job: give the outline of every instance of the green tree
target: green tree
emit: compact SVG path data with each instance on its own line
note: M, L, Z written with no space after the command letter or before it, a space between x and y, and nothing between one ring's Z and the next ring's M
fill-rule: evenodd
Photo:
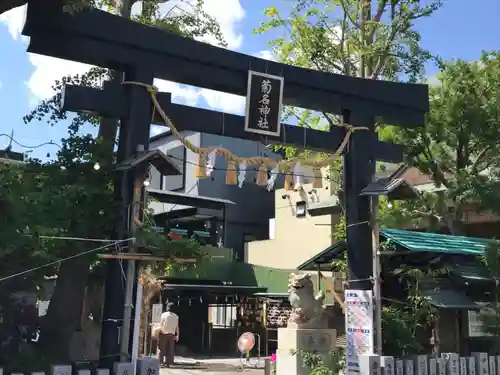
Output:
M34 160L23 166L8 165L1 168L0 175L1 194L0 199L6 217L0 232L3 240L0 249L0 255L2 259L1 275L6 279L1 282L0 287L6 292L12 294L22 279L21 287L34 291L43 284L44 276L58 275L56 286L42 329L44 333L41 338L47 352L63 359L67 358L70 340L78 322L83 293L87 282L90 264L96 255L77 256L98 244L79 241L53 241L42 236L62 236L90 238L109 238L118 207L115 203L112 190L107 182L107 170L99 174L93 173L92 165L85 160L88 155L77 142L81 138L71 139L64 142L57 161L45 164ZM55 263L47 267L40 267L44 264L75 256L61 264Z
M443 1L437 0L428 2L407 0L289 0L289 12L281 13L275 5L264 10L267 20L255 31L259 33L274 32L282 35L268 42L279 61L307 68L363 78L411 82L421 82L425 77L425 63L439 60L420 45L420 35L416 29L417 22L421 19L429 17L441 7ZM288 107L285 112L285 117L297 118L299 126L324 129L341 124L341 118L335 115ZM381 218L389 224L400 223L406 224L416 220L422 220L415 205L410 206L403 202L393 203L392 208L382 201L381 207L387 214L382 213ZM332 166L330 177L340 188L342 175L342 165L340 161ZM393 138L394 128L380 125L376 128L383 139ZM303 151L290 147L284 147L287 157L294 156ZM333 235L338 239L342 238L344 224L342 221Z
M290 10L285 13L280 12L277 6L271 6L264 11L267 19L255 32L260 33L272 32L284 35L271 40L269 44L280 62L317 70L371 79L403 80L414 82L424 78L424 64L432 58L431 54L420 46L420 36L415 27L416 21L432 15L442 4L441 0L426 2L409 0L288 0ZM287 115L297 117L300 125L314 128L339 125L339 117L325 113L319 115L308 110L289 108ZM287 149L287 154L294 154L296 149Z
M483 326L484 332L488 333L495 337L495 342L496 350L500 350L500 247L497 243L493 243L487 247L483 256L482 257L482 262L487 268L491 277L494 282L492 286L492 307L481 312L480 316Z
M484 52L478 61L468 62L458 60L442 64L437 84L430 87L431 110L427 117L425 127L416 129L387 129L385 134L387 138L401 144L405 145L407 161L421 172L430 176L438 189L425 195L415 204L407 205L408 211L421 217L428 217L427 223L458 235L464 235L465 213L470 210L476 211L489 210L495 213L500 213L500 200L498 196L500 164L497 142L500 137L500 52Z
M100 68L91 68L87 74L65 77L54 84L55 95L43 101L25 117L25 121L45 121L53 126L64 120L70 120L68 137L63 142L63 148L58 153L56 161L46 164L31 162L25 169L40 168L40 183L32 183L41 190L34 195L30 190L25 191L27 195L40 197L39 206L33 212L43 209L43 214L37 219L46 218L43 224L36 220L31 222L30 227L46 229L74 237L93 238L111 238L116 220L114 213L118 211L113 190L115 156L114 151L116 132L116 122L110 121L107 127L101 127L97 138L81 134L80 127L88 122L97 125L98 119L82 114L71 116L60 109L61 90L65 84L99 87L104 78L117 75ZM70 342L79 320L80 308L89 274L89 268L96 258L88 256L75 258L61 263L57 270L58 278L47 313L42 325L41 346L51 357L61 360L68 360ZM67 11L79 11L88 6L107 6L110 11L142 23L154 26L192 38L204 35L211 35L224 45L218 23L203 11L203 1L199 0L187 11L176 10L168 13L167 18L160 14L159 6L167 1L143 1L141 13L130 16L131 5L137 1L96 2L68 1ZM58 252L64 248L64 253L46 251L48 257L57 258L70 256L89 249L89 243L73 242L58 246ZM146 227L140 231L142 238L156 248L164 241L148 231ZM197 247L190 244L178 247L172 255L196 252ZM8 198L12 200L9 204L17 204L18 209L30 210L18 201L20 197L13 193ZM12 221L13 228L25 228L25 221ZM97 160L102 168L97 172L91 168ZM33 263L26 261L24 265Z
M429 17L442 6L442 1L384 0L289 0L290 10L284 15L275 5L264 10L268 20L262 23L257 32L283 33L269 43L279 61L306 68L362 78L409 82L422 82L425 77L425 63L436 59L420 45L420 35L416 29L416 23L420 19ZM409 293L408 307L404 308L399 305L390 306L383 309L384 332L391 332L390 336L384 335L384 348L402 354L417 349L414 338L416 330L429 323L432 316L430 309L424 309L426 316L415 314L424 302L416 293ZM422 220L421 204L432 198L422 196L418 202L393 202L390 206L385 198L381 200L381 223L390 226L412 223L416 220ZM285 117L296 117L299 126L323 129L339 125L342 120L339 116L294 108L287 108ZM332 166L329 178L341 186L342 166L340 162ZM345 239L345 220L343 216L332 234L337 239ZM377 129L383 138L393 137L394 128L379 125ZM295 156L303 150L285 147L286 157ZM334 267L346 271L346 258L335 262ZM413 284L413 290L418 283L415 277L404 276Z

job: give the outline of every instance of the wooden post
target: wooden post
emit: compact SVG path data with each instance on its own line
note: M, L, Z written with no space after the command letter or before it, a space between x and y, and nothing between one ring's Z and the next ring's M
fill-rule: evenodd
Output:
M124 362L128 359L129 347L131 343L130 338L134 326L132 322L135 289L139 268L136 264L137 260L129 260L127 263L127 278L125 294L125 300L123 324L123 329L120 338L121 357ZM140 221L140 215L141 211L143 183L147 175L147 169L141 166L134 170L134 186L130 211L129 232L131 238L135 238L137 231L137 222ZM134 252L136 246L135 241L129 245L128 252ZM143 307L139 305L136 305L135 310ZM140 152L144 150L136 150Z
M382 355L382 331L381 308L381 296L380 273L380 258L379 254L380 246L379 241L380 229L378 216L379 204L379 200L378 196L371 196L371 217L372 239L372 256L373 278L374 317L375 343L375 353Z
M108 272L105 289L105 300L103 314L103 327L101 335L101 352L102 366L111 369L114 363L121 359L128 359L131 352L131 329L132 307L137 279L135 260L126 261L127 278L125 294L119 293L122 288L123 277L120 260L109 261ZM141 148L143 152L149 149L149 129L152 113L152 105L150 96L144 88L137 86L127 86L127 96L130 104L128 110L120 122L120 136L118 149L119 163L135 155ZM146 171L140 169L125 171L117 183L116 189L122 204L122 216L117 229L120 238L129 238L135 236L135 217L140 214L137 203L141 201L142 193L142 186ZM152 84L154 76L152 72L145 69L132 68L124 74L127 80ZM121 328L119 333L116 320L121 321ZM132 252L133 246L129 246L128 252Z

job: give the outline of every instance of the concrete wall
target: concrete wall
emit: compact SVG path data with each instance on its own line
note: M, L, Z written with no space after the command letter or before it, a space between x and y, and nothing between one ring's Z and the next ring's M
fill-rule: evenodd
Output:
M217 155L216 168L211 179L203 179L199 181L199 189L200 195L211 197L229 199L237 204L228 207L227 214L227 234L225 246L233 249L241 261L244 256L244 245L245 239L267 239L269 232L269 219L274 216L274 194L264 187L256 185L254 181L256 173L248 168L245 182L241 188L236 185L229 185L225 184L227 161L222 157ZM230 150L237 155L242 157L271 156L274 155L263 147L262 143L207 134L201 134L201 141L202 147L222 147Z
M185 150L186 162L184 168L184 176L182 176L184 184L184 188L177 190L180 192L187 193L193 195L201 195L198 190L198 180L195 176L195 169L198 162L198 156L190 150ZM169 156L171 150L182 146L181 142L171 135L151 142L150 148L152 149L157 148ZM156 214L167 212L173 209L182 209L187 208L184 206L152 202L150 206ZM200 133L186 131L182 133L190 142L199 147L200 145ZM157 179L160 177L155 176L153 171L151 178L151 188L159 188ZM177 183L180 177L174 176L175 183ZM166 178L172 178L172 175ZM172 185L167 183L167 186ZM168 182L164 180L163 183Z
M244 239L264 239L268 237L269 219L274 216L274 193L266 191L265 187L257 186L254 182L255 172L248 170L245 184L240 188L236 185L226 185L225 180L227 161L221 157L217 157L215 170L211 178L199 179L195 177L195 168L198 163L198 156L187 149L184 188L177 191L193 195L204 196L231 200L237 204L228 207L227 214L226 242L224 246L233 249L239 258L243 260L244 244ZM183 132L189 141L200 147L225 147L239 156L246 157L264 156L271 153L265 149L263 144L257 142L212 135L189 132ZM165 136L152 141L151 148L159 148L169 156L169 152L182 144L173 136ZM157 213L186 208L178 205L153 203L149 206ZM152 176L150 186L154 188L156 183L154 176Z
M305 201L308 206L319 201L331 199L332 192L338 188L338 181L330 181L323 179L323 189L316 189L317 194L309 194L312 190L312 179L306 176L312 176L312 171L303 170L305 176L303 190L297 191L286 191L282 189L275 190L275 214L270 227L275 232L270 235L268 240L248 242L245 245L245 261L253 264L284 269L294 269L300 264L318 254L336 241L332 236L334 226L338 224L341 215L329 215L313 217L309 215L300 218L296 217L295 209L297 201ZM376 172L376 178L388 177L396 170L397 165L385 164L383 169ZM323 172L324 178L329 174L326 168Z
M295 207L298 201L304 201L309 205L318 201L323 201L330 198L332 189L328 181L324 180L322 189L316 189L318 195L308 193L312 191L312 184L305 184L301 191L287 191L278 188L275 192L275 213L271 230L274 226L274 231L268 240L247 242L245 246L245 261L253 264L283 269L294 269L299 265L325 249L334 242L331 235L333 226L338 222L338 216L327 215L316 217L306 216L300 218L296 217Z

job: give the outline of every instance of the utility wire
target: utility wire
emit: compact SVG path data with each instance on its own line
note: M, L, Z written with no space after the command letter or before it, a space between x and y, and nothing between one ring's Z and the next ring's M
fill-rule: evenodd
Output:
M176 157L172 155L167 155L167 158L170 158L185 162L187 164L194 166L200 167L200 165L199 164L188 160L184 160L184 158ZM273 172L272 170L268 170L267 174L276 175L280 175L285 176L291 174L291 172L285 173L287 172ZM312 173L308 174L303 174L293 173L293 176L306 177L312 178L314 177ZM226 168L219 168L214 166L213 169L215 171L227 171L230 169ZM255 168L246 168L247 172L257 172L258 168L253 167ZM336 182L338 181L333 181Z
M79 241L96 242L111 243L114 245L122 240L99 239L91 238L74 237L58 236L39 236L37 237L43 239L56 240L60 240Z
M25 145L19 142L14 138L10 135L3 132L0 136L5 136L9 138L12 142L23 148L28 149L36 149L46 145L54 145L62 149L62 146L55 142L51 140L34 146ZM172 155L167 155L167 157L181 161L193 166L201 166L197 163L186 160L183 158L176 157ZM272 175L282 175L284 176L291 173L277 172L273 172L271 169L267 172ZM294 176L313 178L312 172L311 174L300 174L294 173ZM216 171L228 171L228 168L220 168L214 167L213 170ZM259 168L247 168L247 171L252 172L257 172ZM35 174L45 175L43 172L32 172ZM333 182L338 182L337 180Z
M17 277L33 272L37 271L44 268L59 264L66 261L82 256L86 255L114 246L119 243L127 242L135 239L133 238L127 238L127 239L116 241L113 243L107 244L90 250L84 251L74 255L55 261L47 263L43 265L31 268L11 275L1 278L0 277L0 282L1 282Z
M7 137L12 142L21 147L25 149L36 149L46 145L54 145L62 149L62 146L55 142L51 140L34 146L25 145L19 142L14 138L10 135L5 133L1 133L3 134L0 134L0 137L3 136Z

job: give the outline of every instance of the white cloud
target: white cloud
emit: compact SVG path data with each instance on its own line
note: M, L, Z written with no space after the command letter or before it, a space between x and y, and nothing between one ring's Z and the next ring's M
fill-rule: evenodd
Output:
M201 95L209 107L224 112L240 115L242 115L244 111L246 98L239 96L206 89L201 89Z
M239 0L225 0L222 5L222 0L204 0L204 10L218 21L222 32L227 43L229 49L239 49L243 42L243 34L237 30L237 26L246 16L245 12ZM203 41L213 44L217 43L213 38L202 38Z
M35 69L26 84L30 94L29 99L31 105L35 104L40 100L51 97L54 93L52 86L56 80L60 79L65 76L70 75L81 74L88 71L91 66L89 65L79 63L30 53L28 56L30 62Z
M22 27L23 29L27 6L22 6L13 9L0 15L0 24L6 25L11 37L15 40L21 39L25 41L28 39L21 35Z
M240 48L243 42L243 34L237 30L237 24L243 20L246 15L245 11L241 5L239 0L224 0L224 6L221 6L221 0L204 0L203 9L208 15L216 19L229 49L235 50ZM160 15L163 17L168 14L172 14L184 12L189 12L196 4L197 0L171 0L159 6ZM201 37L197 40L216 45L218 42L213 36ZM133 5L132 12L134 14L140 12L143 3L138 2Z
M277 58L274 52L267 50L262 50L253 55L255 56L264 59L272 61L277 61Z
M181 85L174 82L155 79L154 83L160 91L169 92L172 94L172 102L192 106L196 106L198 103L200 95L200 90L190 86Z
M3 87L3 83L4 82L0 81L0 91Z
M89 69L88 65L48 57L40 55L29 54L29 60L35 69L26 83L29 93L29 100L32 105L43 99L50 97L53 93L52 86L55 80L60 79L65 76L84 73ZM228 94L186 86L171 82L156 80L155 84L163 91L171 92L173 101L186 105L195 106L199 104L201 98L205 99L206 103L213 108L233 113L240 113L244 105L244 98ZM204 0L204 11L215 18L218 22L224 38L228 44L228 48L235 50L241 47L243 40L243 35L238 29L238 25L245 16L245 12L241 5L240 0L224 0L224 6L221 6L221 0ZM22 6L0 15L0 24L6 25L13 39L24 41L28 40L21 36L26 10L26 6ZM188 10L190 5L194 4L195 0L173 0L161 6L160 12L165 15L172 7L176 7L174 11L181 9ZM135 4L132 12L140 11L140 3ZM216 43L212 38L202 38L203 42Z
M169 128L165 126L152 125L150 128L150 136L155 136L160 134L166 132Z
M430 86L438 86L442 85L441 80L440 82L439 76L440 75L437 74L427 77L426 83Z

